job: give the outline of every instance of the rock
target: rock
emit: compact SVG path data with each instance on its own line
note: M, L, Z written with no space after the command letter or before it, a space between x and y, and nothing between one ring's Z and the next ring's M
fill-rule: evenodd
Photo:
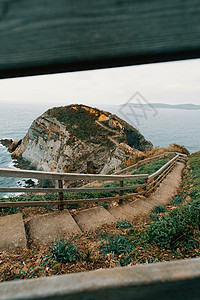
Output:
M22 140L18 140L20 141L17 140L15 141L13 141L8 148L8 151L12 153L14 151L15 151L16 148L21 144Z
M53 108L49 110L39 117L33 122L26 135L22 140L17 143L11 144L10 148L15 149L12 153L12 158L19 158L24 160L30 162L32 166L39 170L49 171L66 172L93 173L99 173L103 170L109 172L113 167L117 167L126 159L129 154L127 150L133 147L139 151L151 148L152 144L146 140L135 128L116 116L104 111L82 105L69 105L69 106ZM119 143L124 143L124 150L119 148Z
M7 147L9 152L11 152L11 153L16 150L17 147L21 144L22 140L18 140L14 141L11 139L1 139L0 142L3 146Z
M35 182L31 179L27 179L29 180L25 180L25 183L27 187L34 187L35 186Z
M2 145L8 148L13 142L13 140L11 139L1 139L0 142Z

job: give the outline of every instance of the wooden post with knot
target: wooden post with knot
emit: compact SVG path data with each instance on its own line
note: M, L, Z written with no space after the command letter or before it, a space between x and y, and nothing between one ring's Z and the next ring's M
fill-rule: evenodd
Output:
M64 211L63 196L63 192L61 191L59 191L58 196L58 200L59 204L58 205L58 209L62 211L63 209ZM63 189L63 180L58 180L58 187L59 189Z
M120 190L119 192L119 196L123 196L123 190ZM122 187L123 189L124 184L123 186L123 181L120 181L120 187ZM121 198L119 201L119 204L122 204L123 200Z

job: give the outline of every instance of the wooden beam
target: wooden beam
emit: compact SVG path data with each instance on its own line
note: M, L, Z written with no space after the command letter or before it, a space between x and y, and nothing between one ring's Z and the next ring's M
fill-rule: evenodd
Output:
M173 0L163 1L159 0L143 1L138 0L132 1L125 1L105 0L93 1L71 0L67 1L59 0L23 0L21 1L1 1L0 6L0 78L43 74L112 67L176 60L196 58L200 58L200 6L198 0Z
M58 193L62 192L67 193L86 193L95 192L114 191L127 190L136 189L144 186L144 184L139 184L137 185L127 186L122 188L120 187L99 188L65 188L61 189L57 188L18 188L14 187L12 188L4 187L0 187L0 193L7 193L11 192L13 193L17 192L22 193Z
M55 201L28 201L8 202L0 202L0 208L7 207L32 207L39 206L54 205L58 205L58 201L57 200ZM84 199L70 200L63 200L62 203L65 204L74 204L95 203L108 202L112 201L116 201L130 197L130 195L122 195L124 196L119 196L103 198Z
M52 172L36 171L24 170L8 169L0 168L0 177L4 177L23 178L33 178L42 179L63 180L97 180L102 181L111 180L115 181L126 180L133 180L147 178L149 174L129 175L111 175L93 174L89 174L69 173L62 173Z

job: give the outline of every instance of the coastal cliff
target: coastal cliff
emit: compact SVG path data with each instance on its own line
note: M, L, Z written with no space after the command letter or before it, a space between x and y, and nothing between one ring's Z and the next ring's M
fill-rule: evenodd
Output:
M145 140L144 136L137 130L129 124L115 115L101 110L83 105L68 105L70 106L51 108L33 122L24 138L17 144L15 141L11 156L14 158L21 159L28 161L34 167L39 170L65 172L98 173L106 173L120 165L130 156L143 151L152 149L152 143Z

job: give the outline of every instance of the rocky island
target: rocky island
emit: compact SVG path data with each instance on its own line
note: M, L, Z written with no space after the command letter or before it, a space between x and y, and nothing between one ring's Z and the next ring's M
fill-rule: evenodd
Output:
M124 160L137 153L152 149L152 143L147 141L139 131L129 124L115 115L108 112L82 105L70 105L62 107L56 107L48 110L33 122L24 138L20 141L4 140L2 143L7 146L13 158L20 160L21 159L27 161L38 170L64 172L95 173L106 173L122 164Z

